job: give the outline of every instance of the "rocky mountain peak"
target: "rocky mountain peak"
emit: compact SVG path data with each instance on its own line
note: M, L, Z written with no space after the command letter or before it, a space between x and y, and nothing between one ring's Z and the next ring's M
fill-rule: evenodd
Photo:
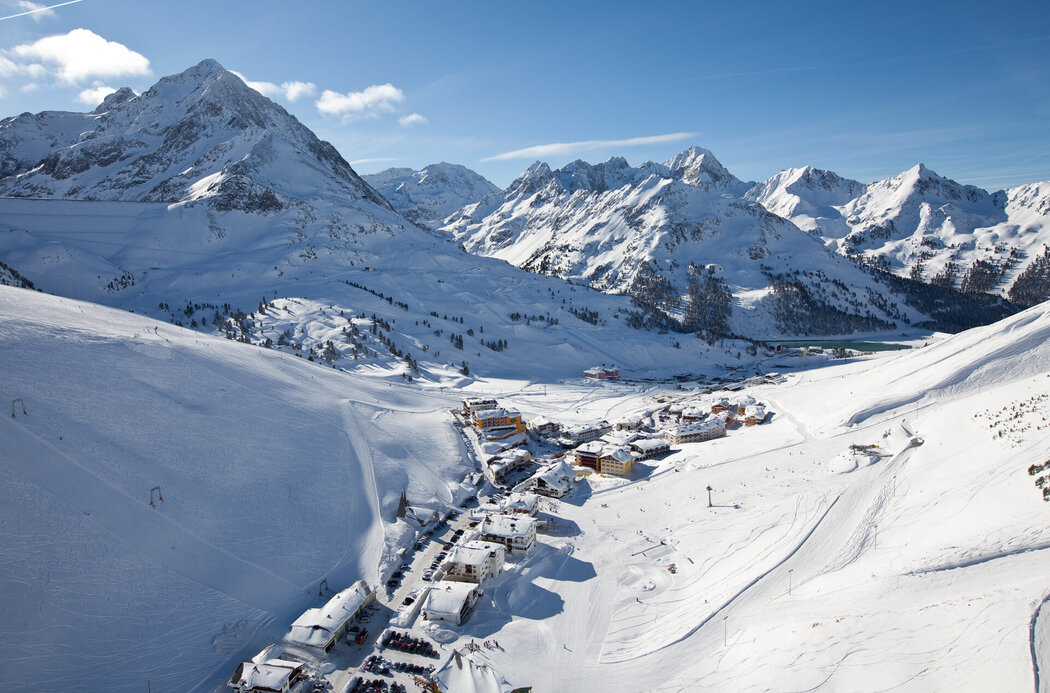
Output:
M346 201L363 199L389 210L389 203L361 179L331 144L322 141L277 104L251 88L216 61L207 59L180 73L164 77L138 97L128 88L111 94L80 127L51 128L38 136L51 144L35 161L19 156L17 174L0 179L0 194L28 197L142 201L175 203L204 200L220 208L271 214L296 202L321 197ZM15 146L4 141L8 134L0 127L0 153Z
M123 87L106 96L99 106L94 109L93 114L103 114L121 105L130 101L138 96L130 87Z
M692 146L671 158L664 164L674 178L678 179L687 184L705 189L720 188L741 185L741 181L731 174L710 151L701 147Z

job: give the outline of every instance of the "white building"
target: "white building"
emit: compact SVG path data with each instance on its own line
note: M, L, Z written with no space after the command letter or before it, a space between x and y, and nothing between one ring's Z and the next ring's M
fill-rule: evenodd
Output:
M323 607L307 609L294 623L285 638L286 642L320 649L327 651L334 645L337 639L345 633L349 622L361 613L362 609L375 600L375 590L369 588L363 579L352 586L336 594Z
M476 397L474 398L468 398L463 401L463 414L466 416L472 416L475 412L498 408L498 404L496 400L491 398Z
M279 656L269 657L274 646L270 646L251 659L240 664L228 683L230 688L241 693L288 693L304 675L304 663L281 659Z
M670 444L666 439L660 438L649 438L632 441L630 447L637 460L641 460L650 459L670 451Z
M664 432L664 436L670 444L679 444L689 442L704 441L725 436L727 418L725 413L712 416L704 421L675 427Z
M527 488L538 494L550 497L560 498L568 493L577 476L575 471L564 459L548 466L532 477L522 486L516 488Z
M458 582L442 580L431 588L422 605L420 611L424 619L445 621L458 625L462 623L478 600L483 592L480 585L469 582Z
M481 583L488 579L497 575L501 572L505 561L505 547L501 544L476 540L472 540L453 549L447 559L448 569L444 580Z
M518 552L527 553L532 549L535 542L537 530L537 520L529 516L517 515L489 515L482 522L478 528L482 540L501 544L506 547L507 554Z
M528 464L531 459L531 452L523 448L513 448L493 457L488 460L487 464L492 474L494 480L498 483L502 483L508 475L515 471L523 468Z
M543 416L538 416L527 422L526 426L529 433L535 437L543 438L557 436L562 428L560 424Z
M574 447L581 443L597 439L612 430L613 426L606 421L602 421L596 424L581 424L563 427L558 443L564 447Z
M532 516L537 514L539 507L539 497L533 493L514 492L508 495L500 504L501 513L522 514Z

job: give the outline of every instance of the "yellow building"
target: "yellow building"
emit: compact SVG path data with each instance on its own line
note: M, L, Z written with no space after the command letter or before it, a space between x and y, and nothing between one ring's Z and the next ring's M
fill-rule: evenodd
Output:
M520 412L499 408L490 410L480 411L474 412L474 424L477 429L483 432L503 428L514 429L514 432L525 432L525 427L522 422Z
M598 472L604 475L626 476L632 471L635 457L623 447L612 449L607 449L598 460Z

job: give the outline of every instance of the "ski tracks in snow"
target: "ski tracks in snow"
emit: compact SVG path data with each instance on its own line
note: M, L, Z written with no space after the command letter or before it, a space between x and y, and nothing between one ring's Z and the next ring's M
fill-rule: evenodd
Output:
M7 444L13 471L42 489L46 489L130 546L176 573L207 587L270 614L282 613L289 600L301 595L301 587L263 567L240 558L208 542L146 503L86 469L70 454L42 438L20 423L13 423L18 434Z

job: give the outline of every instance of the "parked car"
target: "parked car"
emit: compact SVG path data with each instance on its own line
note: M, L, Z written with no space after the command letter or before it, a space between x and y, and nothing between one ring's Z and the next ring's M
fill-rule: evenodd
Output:
M465 530L461 528L455 530L454 535L458 537L458 536L462 536L465 532Z
M412 604L415 600L413 597L409 596L405 597L403 601L403 605L408 605Z
M425 581L431 581L433 577L433 575L432 571L428 570L422 575L422 579Z

